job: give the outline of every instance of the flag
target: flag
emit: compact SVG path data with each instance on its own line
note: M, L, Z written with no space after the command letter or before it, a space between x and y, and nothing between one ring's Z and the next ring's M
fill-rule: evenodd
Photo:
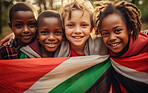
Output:
M112 77L113 75L112 79L113 79L112 81L115 88L118 92L119 93L148 93L148 53L146 53L148 52L144 53L130 57L126 58L111 58L111 63L113 67L112 72Z
M48 58L42 58L22 59L4 60L0 60L0 92L3 93L14 93L19 92L19 93L24 92L26 93L31 92L48 93L46 92L53 93L76 93L93 92L93 93L97 92L104 93L109 91L111 83L111 72L110 74L111 68L111 64L108 55L101 56L97 55L93 55L89 56L71 57Z

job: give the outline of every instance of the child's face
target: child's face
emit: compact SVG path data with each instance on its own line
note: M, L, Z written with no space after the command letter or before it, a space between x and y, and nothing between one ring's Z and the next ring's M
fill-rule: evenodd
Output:
M58 18L50 17L46 18L48 17L43 17L45 18L41 18L39 21L38 29L39 33L39 40L43 47L49 52L55 52L58 47L61 43L62 42L63 34L62 26L61 22Z
M91 30L91 25L90 14L86 11L85 10L84 15L83 12L79 10L73 10L71 14L71 20L70 18L69 20L67 15L64 20L65 26L65 34L67 38L70 42L72 48L75 49L77 47L81 47L83 48L86 42L86 41L89 37ZM83 15L82 17L82 13Z
M34 37L35 39L36 31L36 24L35 26L36 21L35 17L33 13L34 12L28 11L16 11L18 12L14 12L12 17L12 21L9 26L10 26L10 27L14 33L16 38L17 38L19 43L21 44L19 45L25 45L29 43L33 40Z
M111 14L107 16L102 20L101 31L101 33L103 37L104 42L108 48L114 52L114 53L118 53L122 51L124 47L128 44L129 36L127 28L125 21L123 21L122 17L120 15L116 14Z

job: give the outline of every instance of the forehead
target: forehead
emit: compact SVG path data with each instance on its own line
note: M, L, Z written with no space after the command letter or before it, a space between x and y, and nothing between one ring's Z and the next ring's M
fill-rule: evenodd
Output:
M15 19L35 19L34 13L31 11L16 11L18 12L14 12L12 16L12 20Z
M110 14L103 18L102 22L101 27L105 26L109 26L117 24L119 25L119 24L123 26L126 24L125 20L123 18L120 14L114 13L115 14Z
M59 18L51 17L43 17L39 19L39 26L48 25L59 26L60 25L61 27L61 20Z
M78 18L82 19L86 18L84 19L90 21L90 13L88 11L84 10L72 10L71 13L72 14L68 13L66 14L65 19L70 20L74 20Z

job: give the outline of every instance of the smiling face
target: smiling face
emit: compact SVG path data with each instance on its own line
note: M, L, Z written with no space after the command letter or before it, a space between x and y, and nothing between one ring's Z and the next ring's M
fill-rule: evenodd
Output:
M118 53L122 51L124 47L128 44L129 36L127 28L126 23L120 15L116 14L111 14L109 15L103 18L105 19L102 20L101 29L101 33L103 37L104 42L107 47L115 53Z
M81 48L79 47L83 48L86 42L86 41L89 37L91 30L91 25L90 14L86 11L85 10L83 15L83 11L79 10L73 10L71 14L71 20L70 18L69 20L67 15L64 20L65 28L65 34L67 38L70 42L72 48L74 49L78 47Z
M51 17L43 17L45 18L40 18L39 21L38 29L39 33L39 40L43 47L49 52L55 52L59 45L61 44L62 40L63 33L61 21L57 18Z
M23 46L28 44L29 43L35 38L36 34L36 27L35 23L36 25L36 20L34 15L33 12L29 11L16 11L18 12L14 12L12 17L12 21L9 25L13 32L14 32L15 36L18 40L19 44Z

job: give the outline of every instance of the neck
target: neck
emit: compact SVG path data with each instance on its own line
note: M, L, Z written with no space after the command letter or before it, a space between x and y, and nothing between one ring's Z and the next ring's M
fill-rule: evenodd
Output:
M81 54L83 54L84 50L84 47L80 47L78 46L76 47L72 46L70 47L78 53Z
M41 47L41 51L43 58L54 57L54 52L49 52L43 47Z

